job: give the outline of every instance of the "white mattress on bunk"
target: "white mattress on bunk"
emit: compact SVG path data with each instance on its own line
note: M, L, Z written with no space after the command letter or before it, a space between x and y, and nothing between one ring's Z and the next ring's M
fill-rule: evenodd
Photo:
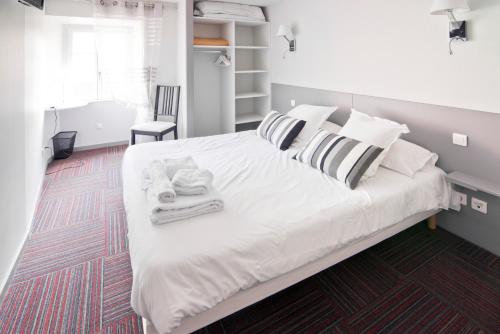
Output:
M124 202L127 214L130 252L133 272L132 305L136 312L151 321L160 333L167 333L180 324L183 318L196 315L210 308L241 290L283 274L326 255L335 250L399 222L419 212L448 207L450 192L442 170L434 167L427 167L413 178L382 168L374 178L362 181L357 189L352 191L333 179L310 167L291 159L293 152L282 152L250 131L241 133L184 140L136 145L127 150L123 163ZM147 213L145 195L141 188L141 172L153 159L191 155L199 166L211 170L215 176L214 184L221 194L225 203L225 211L160 226L151 224Z

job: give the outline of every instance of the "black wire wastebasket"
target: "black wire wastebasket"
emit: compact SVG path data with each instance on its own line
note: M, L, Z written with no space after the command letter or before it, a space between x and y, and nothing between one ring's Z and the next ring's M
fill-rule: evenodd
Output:
M54 155L54 159L58 160L61 159L65 159L71 156L73 152L77 131L64 131L58 133L52 137L53 143Z

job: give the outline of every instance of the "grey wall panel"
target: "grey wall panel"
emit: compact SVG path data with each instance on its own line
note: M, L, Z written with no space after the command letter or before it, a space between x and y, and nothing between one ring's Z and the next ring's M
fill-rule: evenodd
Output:
M291 109L290 100L294 98L298 104L337 105L340 109L330 119L335 122L342 125L348 120L351 106L370 115L391 119L398 122L407 124L411 132L406 138L439 154L440 158L438 165L446 171L459 171L490 180L500 181L500 115L496 114L382 98L359 95L277 84L272 85L272 105L275 110L286 112ZM487 216L465 207L461 213L446 212L440 215L440 225L450 231L495 253L500 256L500 199L482 193L468 192L469 198L473 196L488 201L489 211ZM452 144L452 132L462 133L469 136L469 147L461 147Z

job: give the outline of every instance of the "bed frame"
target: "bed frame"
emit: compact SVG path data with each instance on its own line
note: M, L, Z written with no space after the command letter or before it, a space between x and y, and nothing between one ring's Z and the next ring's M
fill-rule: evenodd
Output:
M427 219L429 228L434 231L437 226L436 214L441 210L434 210L420 213L412 216L377 233L337 250L326 256L273 279L261 283L251 288L239 292L210 309L195 316L184 319L179 327L175 328L172 332L174 334L184 334L193 332L242 309L266 298L322 271L350 257L371 247L380 242L397 234L422 221ZM145 334L160 334L149 321L143 318L143 326Z

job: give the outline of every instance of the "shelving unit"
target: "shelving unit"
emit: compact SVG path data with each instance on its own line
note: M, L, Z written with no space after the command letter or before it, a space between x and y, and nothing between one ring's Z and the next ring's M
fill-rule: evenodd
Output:
M266 22L257 22L222 19L215 19L194 17L194 36L204 38L223 38L229 40L229 46L193 46L194 55L195 95L195 133L199 136L233 132L240 128L251 128L257 126L271 109L271 103L270 99L271 87L269 69L270 24ZM213 64L221 52L225 53L231 58L231 66L222 68Z

